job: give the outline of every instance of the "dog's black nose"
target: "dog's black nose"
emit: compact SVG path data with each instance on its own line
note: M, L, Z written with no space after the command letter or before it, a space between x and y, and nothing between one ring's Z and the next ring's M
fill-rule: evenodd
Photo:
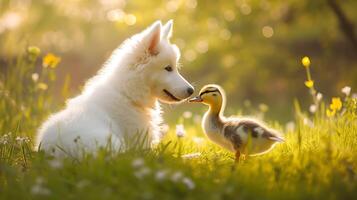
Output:
M189 87L188 89L187 87L187 93L190 95L192 95L194 91L193 87Z

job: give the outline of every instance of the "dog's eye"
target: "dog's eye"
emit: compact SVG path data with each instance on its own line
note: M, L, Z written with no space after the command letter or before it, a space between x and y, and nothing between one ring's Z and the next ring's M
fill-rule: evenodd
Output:
M173 71L172 67L169 65L165 67L165 70L169 72Z

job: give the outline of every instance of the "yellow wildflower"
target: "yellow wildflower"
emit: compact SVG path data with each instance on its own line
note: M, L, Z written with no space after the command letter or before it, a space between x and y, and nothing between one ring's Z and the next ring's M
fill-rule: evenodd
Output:
M337 110L337 111L341 109L342 107L342 102L340 98L339 97L335 97L333 98L332 99L332 103L330 105L330 109L333 110Z
M302 62L301 60L303 66L307 68L308 67L309 67L311 63L309 57L306 56L302 58Z
M261 103L263 104L259 104L259 110L263 112L267 112L269 109L269 107L265 104Z
M34 55L32 56L37 57L41 52L41 51L38 47L34 46L29 46L27 50L29 54Z
M56 68L56 67L61 60L61 58L51 53L48 53L43 59L43 67L47 68L48 67L52 68Z
M333 117L335 115L336 111L337 110L333 110L327 109L326 111L326 115L329 117Z
M43 90L47 90L48 88L47 84L42 82L40 83L38 83L37 87L39 88L37 89Z
M306 87L311 88L314 86L314 81L312 80L307 80L309 81L305 81L305 83Z

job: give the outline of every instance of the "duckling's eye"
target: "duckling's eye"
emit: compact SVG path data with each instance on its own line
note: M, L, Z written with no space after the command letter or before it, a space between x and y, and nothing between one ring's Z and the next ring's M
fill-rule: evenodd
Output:
M169 72L173 71L172 67L169 65L165 67L165 70Z

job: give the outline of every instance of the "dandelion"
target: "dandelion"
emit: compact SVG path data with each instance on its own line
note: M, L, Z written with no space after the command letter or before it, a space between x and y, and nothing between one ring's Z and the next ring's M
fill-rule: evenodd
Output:
M303 66L307 68L309 67L311 63L309 57L305 56L306 57L303 57L301 61Z
M312 80L307 80L309 81L305 81L305 86L309 88L313 88L314 84L314 81Z
M183 124L178 124L180 125L176 125L176 133L177 137L179 137L180 138L185 136L186 132L184 128Z
M52 68L56 68L56 67L61 60L61 58L51 53L48 53L43 59L43 64L42 62L43 67L47 68L48 67Z
M340 98L339 97L335 97L333 98L332 99L332 103L330 105L330 109L333 110L337 110L337 111L341 110L342 106L342 102Z
M188 178L189 177L184 177L182 180L182 182L186 185L188 189L193 190L195 188L195 184L192 179Z
M341 89L342 93L343 93L347 96L349 96L351 91L351 87L347 86L346 86Z
M37 84L37 88L41 90L47 90L48 89L48 85L46 83L42 82Z
M192 159L201 157L201 153L199 152L195 153L186 154L181 156L183 159Z
M329 107L330 108L326 110L326 114L328 117L332 117L335 116L336 112L340 110L341 110L342 106L342 102L340 98L338 97L333 97L331 103Z

